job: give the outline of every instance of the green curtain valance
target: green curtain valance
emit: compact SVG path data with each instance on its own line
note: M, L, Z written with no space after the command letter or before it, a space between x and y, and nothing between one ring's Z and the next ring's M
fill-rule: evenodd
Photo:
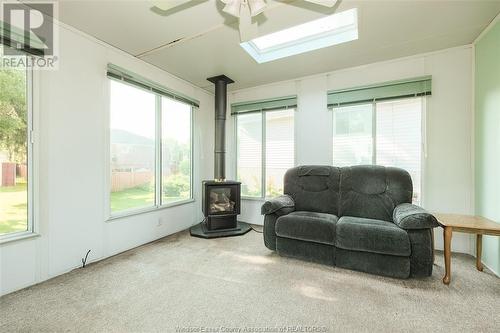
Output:
M361 87L338 90L328 92L328 108L339 106L369 102L379 101L399 98L431 95L431 86L432 80L430 76L416 78L389 82Z
M231 105L231 115L253 112L267 111L279 109L296 108L297 106L297 96L288 96L279 98L247 102L235 103Z
M3 21L0 21L0 44L4 45L31 55L43 57L44 55L44 50L46 47L45 43L37 36L31 32L27 32L9 24Z
M195 107L199 107L199 101L179 93L172 91L141 76L130 72L122 68L112 64L108 64L107 73L108 78L117 80L122 81L135 86L142 89L179 101L186 103Z

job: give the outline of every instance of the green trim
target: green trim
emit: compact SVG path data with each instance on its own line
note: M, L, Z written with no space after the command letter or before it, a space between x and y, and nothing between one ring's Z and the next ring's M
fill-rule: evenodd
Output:
M44 51L47 47L43 41L37 36L31 32L27 32L0 20L0 43L11 48L30 54L38 56L44 56ZM27 44L25 41L26 37L29 41Z
M328 107L341 106L346 105L372 102L399 98L431 95L432 87L432 80L431 76L424 76L415 78L388 82L347 89L328 91Z
M246 102L235 103L231 105L231 113L232 115L244 113L266 111L280 109L297 108L297 96L287 96L278 98L261 100Z
M120 67L113 64L108 64L107 71L107 77L115 80L122 81L153 93L177 100L198 108L199 108L199 101L190 97L166 88L146 78Z

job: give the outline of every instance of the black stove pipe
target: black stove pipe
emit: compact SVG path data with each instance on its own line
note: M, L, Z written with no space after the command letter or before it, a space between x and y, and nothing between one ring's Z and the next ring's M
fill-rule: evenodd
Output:
M225 168L226 140L225 129L227 102L227 85L235 82L233 80L224 75L220 75L206 79L215 84L215 125L214 172L214 179L217 181L225 181L226 177Z

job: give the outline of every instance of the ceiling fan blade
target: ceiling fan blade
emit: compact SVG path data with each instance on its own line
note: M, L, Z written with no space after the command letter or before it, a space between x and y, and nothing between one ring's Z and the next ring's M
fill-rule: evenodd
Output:
M257 37L258 33L258 27L257 22L252 21L252 14L251 9L247 6L242 6L240 13L239 22L240 42L246 42L252 39Z
M252 17L259 15L261 13L266 9L267 5L265 1L263 0L247 0L248 6L249 4L250 12Z
M240 12L242 5L241 0L234 0L230 1L225 1L227 2L222 1L226 4L222 10L226 13L231 15L235 17L240 17Z
M194 0L165 0L163 1L152 1L152 3L153 5L161 10L166 11L184 4L190 2Z
M336 4L338 0L305 0L305 1L319 5L325 6L328 7L332 7Z

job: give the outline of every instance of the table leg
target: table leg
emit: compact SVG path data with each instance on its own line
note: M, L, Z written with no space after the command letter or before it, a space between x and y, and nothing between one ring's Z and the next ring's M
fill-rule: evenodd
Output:
M443 278L443 283L448 285L450 283L451 277L451 245L452 231L452 227L446 226L448 227L444 227L444 249L445 271L445 275Z
M482 254L482 234L477 234L476 241L476 264L477 270L482 271L483 271L483 266L481 258Z

